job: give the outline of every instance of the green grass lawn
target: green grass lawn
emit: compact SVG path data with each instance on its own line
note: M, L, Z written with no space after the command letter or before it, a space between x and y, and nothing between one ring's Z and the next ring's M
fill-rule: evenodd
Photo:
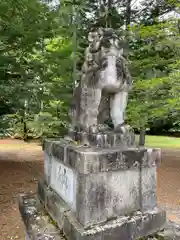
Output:
M169 148L180 149L180 138L164 136L154 136L146 135L146 141L145 146L149 147L164 148ZM26 149L30 148L35 150L41 148L41 146L36 142L25 143L24 141L16 140L7 140L2 139L1 141L0 139L0 150L11 150ZM138 144L139 137L140 136L136 135L136 141Z
M180 138L171 137L165 136L152 136L146 135L146 143L145 145L149 147L166 148L180 148Z

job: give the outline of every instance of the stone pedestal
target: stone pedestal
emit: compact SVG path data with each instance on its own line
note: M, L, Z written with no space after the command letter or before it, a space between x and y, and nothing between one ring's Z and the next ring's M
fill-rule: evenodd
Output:
M98 239L109 239L104 235L108 228L108 234L112 234L112 239L117 239L121 234L122 222L127 224L128 228L122 231L129 231L129 226L132 230L132 226L141 228L141 233L136 233L137 237L142 235L146 235L162 227L165 222L165 213L157 209L156 194L156 167L160 160L160 149L155 149L137 148L132 144L133 134L128 138L122 134L113 133L93 134L86 136L90 144L86 146L82 145L84 136L83 133L77 133L74 139L76 142L69 141L64 139L58 140L46 140L43 145L45 156L45 180L39 183L39 196L48 212L58 225L65 233L68 239L84 239L88 232L94 232L97 227L98 231ZM130 216L136 219L135 224L131 226ZM144 217L146 220L146 228L143 221ZM100 238L101 234L103 234L103 238ZM114 235L115 231L119 233ZM113 228L109 227L114 224Z
M89 45L85 52L85 60L82 67L82 78L74 91L74 95L70 110L72 129L67 137L63 139L46 140L43 147L45 155L44 172L44 178L38 185L38 194L36 200L40 199L42 207L65 236L67 240L131 240L151 234L162 228L166 220L166 213L157 208L156 195L156 168L160 158L160 151L157 149L135 148L135 136L131 127L125 124L125 116L128 97L128 93L132 86L132 81L122 49L121 42L115 30L110 28L101 28L96 31L90 32L88 36ZM31 230L32 240L41 239L48 240L52 239L59 240L59 236L51 234L45 237L44 232L37 237L36 231L32 230L41 224L36 218L28 225ZM22 215L27 210L25 200L21 197L20 208ZM115 131L110 130L105 122L111 118ZM33 219L28 214L24 219ZM34 208L37 209L37 205L33 204Z
M24 195L20 195L19 200L19 206L22 217L26 227L26 240L67 240L66 236L63 233L57 226L55 222L49 217L49 215L40 202L37 195L26 194ZM156 212L152 213L148 215L141 215L141 213L137 213L136 217L132 216L128 219L127 217L123 217L116 220L109 221L108 224L103 225L98 228L97 226L88 231L84 231L80 225L79 229L84 233L84 239L112 239L112 231L108 231L113 229L113 236L117 236L116 240L117 239L135 239L135 235L141 235L145 234L150 233L150 229L154 229L158 228L157 223L160 223L160 219L157 218L158 214L161 219L164 217ZM143 240L147 240L151 239L156 240L160 239L173 240L178 240L180 237L180 226L172 222L168 222L165 226L163 231L156 232L156 233L143 238ZM71 233L71 237L78 232L73 228L69 228L72 226L65 219L64 224L64 228L67 232L67 236ZM83 239L80 235L75 235L73 239L78 239L76 238ZM143 228L145 232L141 232ZM149 225L150 221L153 224ZM96 236L99 235L99 238ZM149 217L153 217L150 219Z
M82 145L82 141L70 141L63 139L45 140L43 147L45 156L44 169L44 179L38 182L38 196L44 208L55 222L60 230L63 231L68 240L73 240L96 239L100 240L113 239L133 239L151 234L162 228L166 221L166 216L165 212L158 209L156 199L156 169L160 159L160 149L135 148L132 143L133 135L129 138L125 137L121 134L114 133L103 134L99 136L88 136L89 145ZM78 136L84 136L79 133Z

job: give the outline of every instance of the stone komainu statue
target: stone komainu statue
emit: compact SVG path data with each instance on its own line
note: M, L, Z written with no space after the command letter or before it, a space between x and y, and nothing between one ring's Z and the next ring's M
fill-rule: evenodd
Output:
M131 77L127 67L127 63L123 55L123 50L120 45L120 41L113 29L99 29L98 31L90 32L88 37L89 45L86 50L85 55L85 61L82 67L82 74L80 83L75 89L71 111L72 125L83 131L88 131L92 128L98 130L98 126L102 126L103 123L111 117L115 130L121 129L124 124L124 119L129 90L131 89L132 83Z

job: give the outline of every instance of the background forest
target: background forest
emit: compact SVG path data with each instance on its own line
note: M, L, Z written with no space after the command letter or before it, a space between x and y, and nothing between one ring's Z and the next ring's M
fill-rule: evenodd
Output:
M129 99L127 120L137 131L146 129L152 134L162 134L176 132L180 132L180 9L179 0L161 0L157 1L149 0L144 1L130 0L93 0L89 1L75 0L48 1L38 0L0 0L0 131L1 137L10 136L26 139L58 136L65 133L69 122L68 115L68 107L73 91L74 83L80 79L80 71L84 55L84 50L87 45L87 33L93 27L112 27L117 29L130 64L130 70L133 77L134 85Z

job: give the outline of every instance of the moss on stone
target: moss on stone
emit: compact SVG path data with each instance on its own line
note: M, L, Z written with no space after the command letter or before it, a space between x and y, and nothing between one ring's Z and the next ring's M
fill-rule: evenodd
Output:
M137 240L165 240L165 238L164 237L159 235L160 234L153 234L155 235L151 235L149 236L136 239Z

